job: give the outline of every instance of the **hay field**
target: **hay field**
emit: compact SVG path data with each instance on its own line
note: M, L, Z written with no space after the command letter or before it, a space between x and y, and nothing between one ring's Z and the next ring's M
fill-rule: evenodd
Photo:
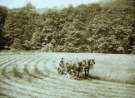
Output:
M135 55L115 54L109 54L89 53L53 53L31 52L21 52L17 53L7 52L1 52L0 55L0 98L135 98ZM79 60L86 59L95 59L96 63L94 67L89 73L93 76L100 77L100 80L95 79L87 80L76 80L71 77L70 78L66 76L62 75L59 75L56 69L58 65L60 60L63 56L64 60L70 62L75 62Z

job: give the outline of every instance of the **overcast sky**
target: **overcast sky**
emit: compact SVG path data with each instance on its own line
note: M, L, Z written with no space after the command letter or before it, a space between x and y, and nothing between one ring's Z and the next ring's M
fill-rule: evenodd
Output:
M84 3L92 3L96 1L99 1L97 0L0 0L0 5L6 6L10 8L15 8L24 6L27 2L31 2L36 8L46 8L57 7L61 7L69 5L69 4L76 5Z

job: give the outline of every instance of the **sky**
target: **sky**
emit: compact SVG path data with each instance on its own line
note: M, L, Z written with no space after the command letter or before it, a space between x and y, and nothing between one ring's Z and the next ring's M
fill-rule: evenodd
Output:
M67 6L71 4L74 5L78 5L84 3L84 4L87 3L92 3L100 0L0 0L0 5L7 6L9 8L16 8L21 7L25 5L26 5L26 3L30 2L37 8L47 8L58 7L62 7Z

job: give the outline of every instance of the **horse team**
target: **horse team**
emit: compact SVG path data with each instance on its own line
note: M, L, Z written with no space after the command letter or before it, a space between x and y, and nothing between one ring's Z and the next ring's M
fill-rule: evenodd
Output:
M62 58L59 63L59 65L57 69L59 74L69 74L78 78L82 77L86 78L90 76L89 72L90 70L91 69L92 69L95 63L95 60L94 59L90 59L79 61L75 63L70 62L72 63L66 62L65 63L64 58Z

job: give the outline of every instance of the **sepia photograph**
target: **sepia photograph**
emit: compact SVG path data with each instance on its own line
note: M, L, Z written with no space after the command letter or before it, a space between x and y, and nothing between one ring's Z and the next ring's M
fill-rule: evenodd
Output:
M0 0L0 98L135 98L135 0Z

